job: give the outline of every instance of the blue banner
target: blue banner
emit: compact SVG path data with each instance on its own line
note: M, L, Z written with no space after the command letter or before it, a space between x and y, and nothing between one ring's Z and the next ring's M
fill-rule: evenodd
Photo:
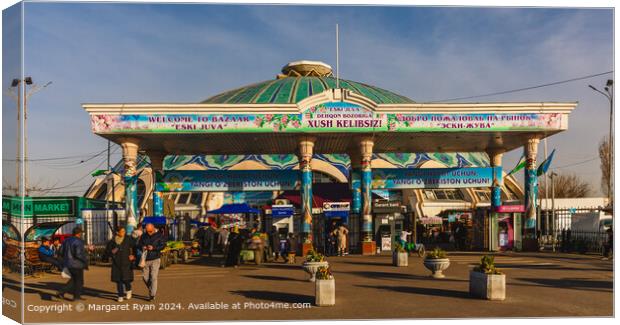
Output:
M211 191L217 192L238 191L263 191L286 190L294 190L299 188L299 171L295 170L187 170L185 171L165 171L162 177L156 184L155 191L168 192Z
M493 184L493 177L495 176L497 181L501 181L502 177L502 172L500 167L472 167L468 168L393 168L378 168L372 170L372 189L390 189L457 188L491 187ZM360 182L360 175L354 171L352 174L352 185L354 189Z

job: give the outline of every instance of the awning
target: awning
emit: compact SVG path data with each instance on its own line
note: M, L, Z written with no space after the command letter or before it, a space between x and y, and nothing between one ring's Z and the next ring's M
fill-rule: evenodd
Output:
M12 239L16 241L21 241L21 237L18 229L12 224L7 222L3 222L2 224L2 228L3 234L5 234L6 235L8 239Z
M163 225L167 224L167 219L166 217L162 217L148 216L150 217L145 217L143 218L141 223L144 225L150 223L154 225Z
M218 209L207 211L207 214L239 214L256 213L256 214L260 213L260 210L251 207L247 204L243 203L239 204L225 204L221 207Z
M67 224L74 221L64 221L62 222L46 222L35 225L29 228L26 231L24 235L24 242L32 242L40 240L43 237L50 237L55 234L58 229Z
M313 185L313 205L312 203L313 208L323 208L323 203L328 202L350 202L352 201L350 185L346 183L318 183ZM301 200L300 191L284 191L277 199L288 199L295 207L301 207Z

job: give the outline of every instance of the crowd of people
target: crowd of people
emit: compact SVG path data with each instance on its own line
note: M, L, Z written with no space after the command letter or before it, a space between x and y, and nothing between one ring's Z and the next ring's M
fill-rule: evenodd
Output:
M242 229L235 225L230 227L223 226L218 228L210 223L208 223L198 228L194 235L194 241L198 242L200 254L205 255L210 258L215 253L220 253L224 255L222 267L238 267L242 261L242 251L252 251L254 255L254 260L258 265L263 261L279 261L281 257L284 262L287 262L291 253L296 254L298 243L296 236L291 233L285 234L281 234L275 226L267 232L258 231L258 226L250 229Z

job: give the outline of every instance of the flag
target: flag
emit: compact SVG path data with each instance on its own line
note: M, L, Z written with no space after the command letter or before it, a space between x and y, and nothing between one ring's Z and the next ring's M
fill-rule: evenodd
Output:
M92 173L91 172L91 176L95 177L99 176L104 175L107 173L107 170L106 170L101 169L97 170Z
M541 164L538 168L537 171L537 176L540 176L546 173L548 170L551 164L555 152L555 148L551 153Z
M517 164L513 169L513 170L508 173L508 175L511 175L515 173L524 168L525 168L526 164L526 161L525 156L521 156L521 157Z

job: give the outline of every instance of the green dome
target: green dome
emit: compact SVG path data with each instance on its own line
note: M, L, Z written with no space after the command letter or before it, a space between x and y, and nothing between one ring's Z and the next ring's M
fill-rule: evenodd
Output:
M261 82L225 92L214 96L201 102L211 104L294 104L299 102L306 98L329 89L336 88L336 78L329 76L288 76L283 78ZM379 104L396 104L413 103L414 101L408 98L383 89L358 82L348 80L340 79L340 87L366 97Z

